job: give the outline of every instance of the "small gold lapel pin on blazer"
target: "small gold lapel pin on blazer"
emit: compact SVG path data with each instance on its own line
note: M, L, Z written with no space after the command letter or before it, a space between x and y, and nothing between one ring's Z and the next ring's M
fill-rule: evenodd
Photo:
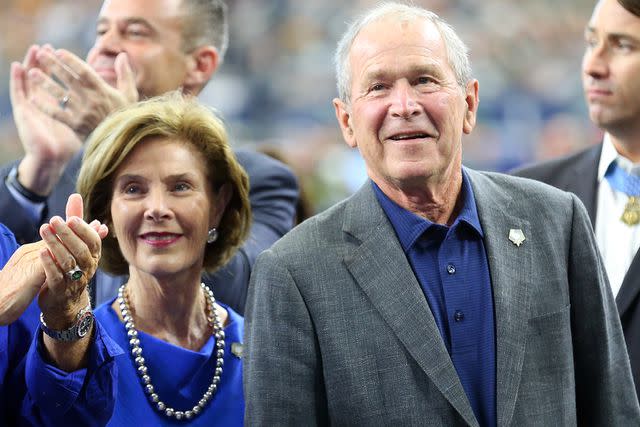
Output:
M522 230L520 229L510 229L509 234L509 240L518 247L526 240L525 236Z

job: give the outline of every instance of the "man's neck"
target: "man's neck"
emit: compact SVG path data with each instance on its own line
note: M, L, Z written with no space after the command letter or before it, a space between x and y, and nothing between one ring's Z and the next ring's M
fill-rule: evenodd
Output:
M640 162L640 125L637 129L630 131L607 130L609 137L617 152L622 156L628 159L635 164Z
M420 185L409 185L405 183L400 185L381 180L374 180L379 187L390 199L403 208L435 223L447 225L453 224L461 208L461 203L460 198L462 183L462 171L460 169L448 179L444 179L434 183L431 182Z

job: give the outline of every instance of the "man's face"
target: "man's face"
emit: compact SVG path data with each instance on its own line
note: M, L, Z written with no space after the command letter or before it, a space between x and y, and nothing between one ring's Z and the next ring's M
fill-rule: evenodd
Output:
M136 85L142 97L156 96L183 86L187 77L190 57L182 51L182 23L181 0L105 0L98 19L95 44L88 55L87 61L110 85L116 86L116 77L114 69L115 58L121 52L126 52L136 77Z
M627 11L615 0L602 0L596 6L585 32L586 48L582 65L584 90L591 120L600 127L613 133L620 132L627 132L633 128L637 129L640 123L640 18Z
M369 178L383 187L389 185L402 188L414 184L422 187L427 181L440 181L448 179L461 166L461 138L463 132L470 133L475 123L475 109L477 105L477 81L472 81L464 91L458 84L454 73L448 62L445 46L436 27L427 21L420 19L400 19L389 15L367 26L356 37L350 51L351 83L351 99L350 106L334 99L335 110L346 141L351 147L358 147L365 161Z

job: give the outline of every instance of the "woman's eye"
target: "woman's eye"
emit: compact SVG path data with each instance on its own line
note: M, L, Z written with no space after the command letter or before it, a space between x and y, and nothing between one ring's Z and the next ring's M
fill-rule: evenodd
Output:
M190 189L190 187L188 184L184 183L179 183L175 185L175 191L186 191Z
M127 194L135 194L139 193L140 189L138 185L132 184L128 185L124 188L124 193Z

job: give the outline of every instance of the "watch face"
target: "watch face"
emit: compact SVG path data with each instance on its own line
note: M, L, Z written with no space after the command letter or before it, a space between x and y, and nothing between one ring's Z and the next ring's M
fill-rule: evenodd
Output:
M77 333L79 337L83 337L87 334L91 327L93 316L91 312L88 312L83 316L78 325L78 329Z

